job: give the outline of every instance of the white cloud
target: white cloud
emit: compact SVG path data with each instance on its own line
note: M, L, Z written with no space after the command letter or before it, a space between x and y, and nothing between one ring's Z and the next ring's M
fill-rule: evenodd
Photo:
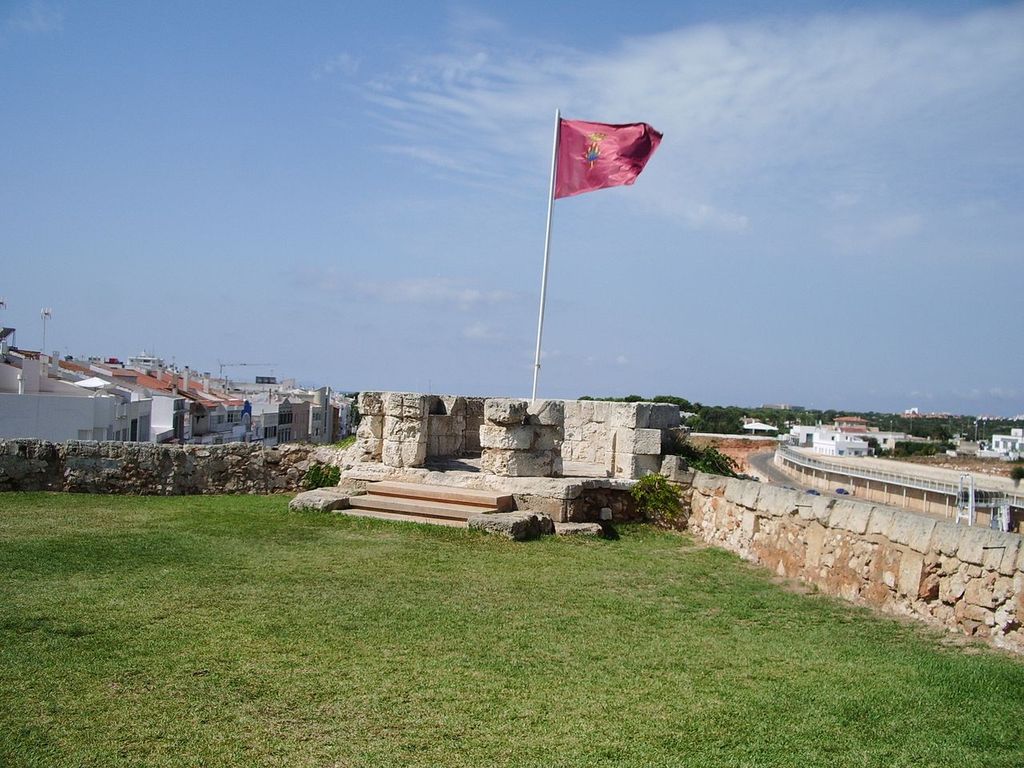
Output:
M824 209L863 208L867 188L877 188L893 154L898 164L901 148L936 143L957 147L943 156L953 163L960 154L983 150L976 126L1020 124L1024 118L1021 72L1024 68L1024 5L1015 5L948 17L887 13L780 18L770 23L707 24L631 39L609 51L574 50L523 39L473 44L474 24L465 24L448 48L365 82L362 93L377 115L388 116L395 140L387 148L464 179L501 178L509 189L542 185L555 105L567 116L615 122L646 120L665 133L665 142L628 199L692 227L741 232L749 227L752 215L739 200L752 182L769 187L779 179L779 194L815 196ZM924 223L909 216L882 224L880 238L912 235ZM479 35L491 35L493 23L482 23ZM984 102L984 114L968 107Z
M501 334L496 333L490 326L482 322L476 322L462 329L462 336L467 339L484 341L491 340L495 340L501 338Z
M899 239L914 236L922 230L924 219L920 214L904 214L888 217L876 224L875 233L878 239L883 240Z
M7 17L0 25L0 33L46 34L63 30L64 14L60 8L37 0L31 2L15 5Z
M394 281L366 281L354 283L356 292L365 297L392 303L432 303L453 305L463 310L469 310L482 305L490 305L509 300L514 296L511 292L494 289L484 289L469 285L463 281L449 278L435 277L406 279Z
M343 52L334 56L323 62L314 74L314 78L317 79L337 74L347 77L353 77L358 73L360 65L360 60L347 52Z

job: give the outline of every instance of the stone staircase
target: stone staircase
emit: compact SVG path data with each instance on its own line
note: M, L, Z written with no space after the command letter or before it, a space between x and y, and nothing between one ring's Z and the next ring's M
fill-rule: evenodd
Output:
M381 481L366 485L366 495L354 496L349 499L349 508L342 511L346 515L416 522L457 527L466 527L468 518L474 515L510 511L513 506L513 495L478 490L412 483Z

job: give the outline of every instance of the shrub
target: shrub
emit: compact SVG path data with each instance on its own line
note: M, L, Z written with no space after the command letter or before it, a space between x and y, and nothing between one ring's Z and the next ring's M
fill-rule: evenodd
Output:
M355 443L356 439L356 435L351 434L340 440L334 443L333 447L340 449L345 449L349 447Z
M701 472L732 477L737 477L737 466L733 459L712 446L700 448L690 443L683 438L673 434L665 448L665 452L677 455L684 459L689 467Z
M303 482L305 488L309 490L330 486L337 486L340 480L340 468L332 465L326 465L317 463L309 467L305 474Z
M1010 474L1011 479L1018 485L1024 478L1024 466L1019 465L1012 467Z
M654 522L669 525L678 524L683 511L679 488L660 474L649 474L638 480L631 490L632 497L636 503L638 510L645 518Z

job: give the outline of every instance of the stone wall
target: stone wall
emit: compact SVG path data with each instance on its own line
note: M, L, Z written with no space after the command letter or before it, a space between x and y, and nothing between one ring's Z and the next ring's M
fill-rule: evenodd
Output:
M483 421L484 399L445 395L426 395L418 393L376 392L360 392L358 403L361 418L356 434L357 456L363 462L378 462L398 468L423 466L429 458L456 457L476 454L481 450L479 432Z
M483 413L484 399L445 395L428 397L427 442L427 458L442 457L459 457L480 453L479 429L483 422Z
M665 432L680 426L680 412L678 407L670 404L610 402L606 401L571 400L564 401L565 421L565 435L562 447L563 460L606 466L611 476L619 478L636 478L659 472Z
M969 635L985 638L999 646L1024 654L1024 548L1021 536L982 528L958 526L952 523L867 502L808 495L764 484L696 473L689 496L689 529L698 537L768 567L781 576L794 577L817 585L823 592Z
M143 443L72 441L61 443L23 439L0 441L0 491L51 491L153 495L176 495L292 491L300 488L306 471L313 462L333 463L332 449L308 445L287 444L278 448L267 449L258 444L244 443L204 446L178 446Z
M517 477L556 477L562 474L561 450L564 418L563 402L558 400L544 400L531 403L525 400L493 398L486 400L484 406L484 422L480 429L480 441L482 449L482 469L495 475Z
M399 468L423 467L431 458L471 456L480 452L484 471L503 476L559 476L565 461L602 466L609 477L635 478L660 471L663 448L668 434L680 427L679 407L669 404L547 400L531 404L527 401L504 398L478 398L387 392L362 392L359 399L360 422L356 444L359 461Z

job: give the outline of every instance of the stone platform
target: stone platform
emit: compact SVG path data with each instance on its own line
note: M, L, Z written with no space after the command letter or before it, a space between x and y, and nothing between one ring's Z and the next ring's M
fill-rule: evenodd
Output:
M356 463L342 472L340 483L342 487L361 489L370 482L391 481L490 491L513 495L515 510L535 512L546 515L556 522L595 522L601 519L601 509L611 510L612 519L620 522L636 518L629 492L636 480L582 476L562 477L512 477L495 475L481 470L478 459L464 458L437 463L432 466L398 468L377 462ZM590 465L581 464L578 471L598 471Z

